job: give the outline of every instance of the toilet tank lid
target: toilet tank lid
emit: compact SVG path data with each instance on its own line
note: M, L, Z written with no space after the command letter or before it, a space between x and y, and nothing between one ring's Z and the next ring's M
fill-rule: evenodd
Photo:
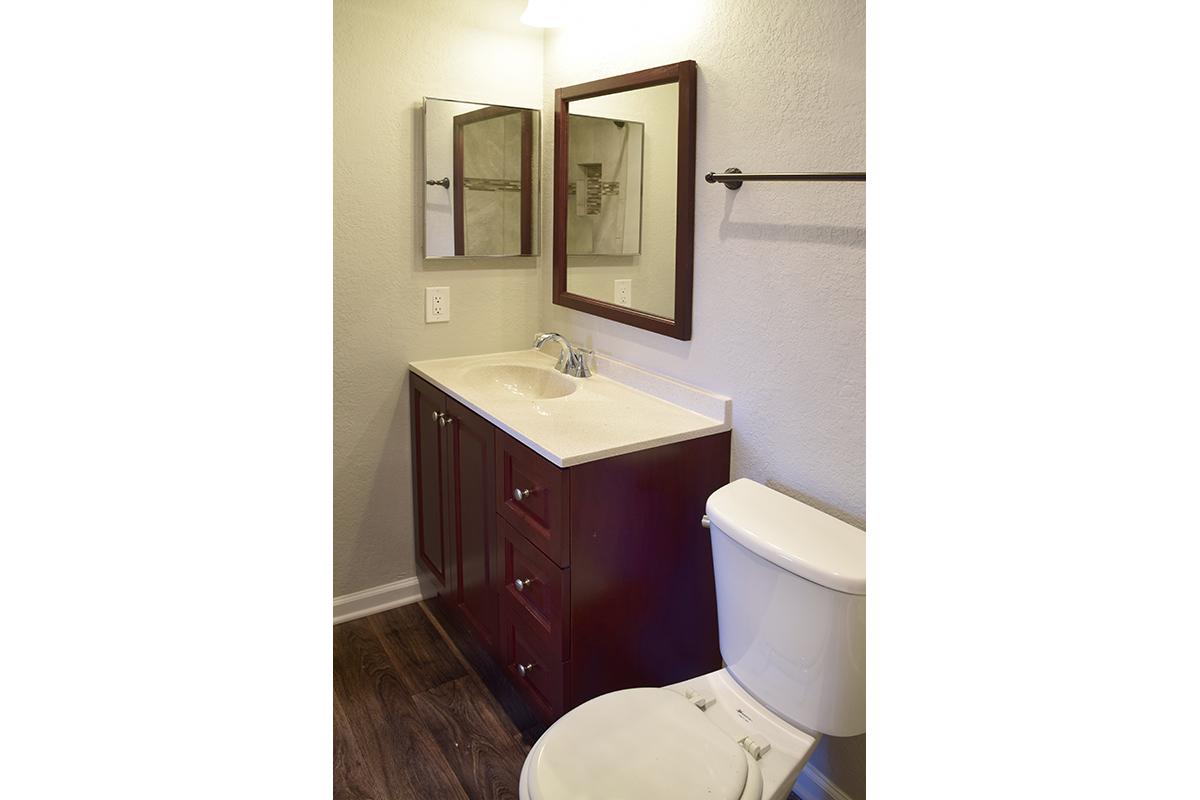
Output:
M708 498L706 511L713 525L746 548L793 574L837 591L859 595L866 595L865 554L865 535L862 530L752 480L741 478L719 489Z

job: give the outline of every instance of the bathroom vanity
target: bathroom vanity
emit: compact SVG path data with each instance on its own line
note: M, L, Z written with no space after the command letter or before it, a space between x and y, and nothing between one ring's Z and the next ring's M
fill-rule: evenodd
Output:
M554 358L532 350L412 363L410 373L414 511L418 558L436 586L438 598L460 618L544 720L551 721L586 700L617 689L665 685L721 667L710 540L700 523L707 497L729 481L730 401L602 358L597 375L576 379L554 371Z

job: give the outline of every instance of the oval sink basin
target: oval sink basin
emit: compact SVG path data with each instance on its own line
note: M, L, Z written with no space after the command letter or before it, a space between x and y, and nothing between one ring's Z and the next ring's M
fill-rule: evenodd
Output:
M514 395L533 400L558 398L568 395L575 391L577 385L565 376L553 370L522 365L506 364L476 366L467 372L466 376L487 388L501 389Z

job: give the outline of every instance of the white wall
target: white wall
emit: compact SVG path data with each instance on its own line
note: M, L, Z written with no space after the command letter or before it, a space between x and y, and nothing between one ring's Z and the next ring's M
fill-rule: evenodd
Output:
M734 397L733 476L757 479L858 525L865 522L864 395L865 190L862 184L749 183L735 193L703 181L704 172L736 166L746 171L856 170L865 168L865 36L863 0L814 0L804 3L752 0L651 4L614 0L583 25L547 32L545 52L545 108L550 111L554 88L680 60L695 59L699 68L693 340L683 343L551 304L549 263L541 268L541 327L667 375ZM812 763L855 799L864 798L865 737L825 741ZM551 167L552 137L547 127L542 162ZM544 227L544 252L550 252L550 228Z
M542 105L542 33L519 23L525 0L456 0L450 4L414 0L334 0L334 594L342 595L414 575L407 369L408 361L529 346L535 329L538 285L535 258L424 261L421 256L422 155L420 151L421 97L430 96L533 107ZM424 324L424 286L443 285L451 288L451 322Z

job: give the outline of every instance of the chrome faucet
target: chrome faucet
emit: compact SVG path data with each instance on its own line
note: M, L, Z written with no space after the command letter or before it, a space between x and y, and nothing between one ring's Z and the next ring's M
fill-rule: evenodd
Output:
M586 359L594 352L583 348L573 347L561 334L552 332L538 334L535 338L533 344L534 349L540 349L547 341L557 341L560 345L560 353L554 369L570 376L582 378L591 377L591 372Z

